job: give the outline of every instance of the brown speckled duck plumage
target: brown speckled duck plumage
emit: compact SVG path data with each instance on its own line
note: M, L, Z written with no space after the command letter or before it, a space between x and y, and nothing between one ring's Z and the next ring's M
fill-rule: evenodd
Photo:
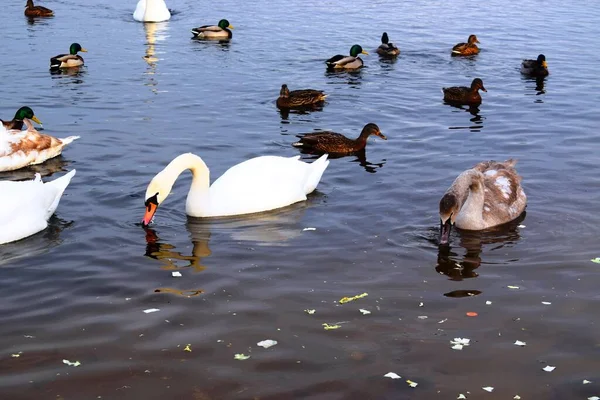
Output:
M285 109L294 108L300 108L309 106L318 105L324 102L327 95L323 91L308 89L289 91L287 85L283 84L280 91L280 95L277 101L277 107Z
M476 105L480 104L482 100L480 95L479 90L487 91L483 85L483 81L479 78L475 78L472 82L471 87L463 87L465 86L443 88L444 100L448 103L457 104L472 105Z
M387 139L381 132L378 126L373 123L368 123L363 129L360 135L357 139L350 139L341 134L329 131L327 131L297 135L301 139L297 142L293 143L293 146L300 148L305 152L316 154L330 153L335 154L351 154L362 150L366 147L367 140L370 135L374 135L386 140Z
M28 0L24 11L24 15L30 17L49 17L54 15L53 11L45 7L41 6L35 6L33 2L33 0Z
M452 56L468 56L475 55L479 53L479 49L476 43L480 43L476 35L470 35L468 39L467 43L459 43L455 45L452 49Z

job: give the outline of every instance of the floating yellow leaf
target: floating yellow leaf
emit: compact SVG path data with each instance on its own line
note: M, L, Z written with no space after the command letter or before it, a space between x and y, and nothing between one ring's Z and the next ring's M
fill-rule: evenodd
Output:
M184 351L192 352L191 345L192 344L187 344L184 349Z
M410 387L414 388L418 386L418 383L414 382L410 380L406 380L407 384L408 383Z
M590 260L591 262L600 264L600 257L596 257L596 258Z
M234 357L235 360L246 360L250 358L250 356L245 355L241 353L237 353L239 354L235 354Z
M332 325L326 324L328 323L324 323L322 324L325 330L332 330L341 328L341 325L336 324Z
M340 302L338 303L342 304L350 302L364 297L368 296L368 293L364 293L351 297L344 297L338 301Z

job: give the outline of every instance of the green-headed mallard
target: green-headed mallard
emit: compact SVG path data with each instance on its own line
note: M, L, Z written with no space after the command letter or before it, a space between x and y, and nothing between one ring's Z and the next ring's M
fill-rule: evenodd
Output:
M310 133L299 135L300 140L292 145L301 149L304 153L321 154L327 153L338 154L351 154L362 150L366 147L367 140L370 135L374 135L386 140L387 139L381 132L378 126L373 123L369 123L364 126L360 135L357 139L350 139L341 134L329 131Z
M380 45L376 51L380 56L394 57L400 54L400 50L392 43L389 42L389 38L386 32L384 32L381 39L382 44Z
M20 108L19 108L15 114L13 119L8 121L0 120L3 126L7 129L14 129L21 130L24 124L24 119L30 119L41 125L42 125L41 121L35 116L33 110L29 107L25 106Z
M207 25L201 26L197 28L192 29L191 31L195 36L195 38L204 39L232 39L232 33L230 29L234 29L227 19L221 19L217 25Z
M460 229L472 230L481 230L507 223L516 219L522 214L526 206L527 198L521 185L521 178L514 167L517 160L510 159L504 162L488 161L479 163L472 168L461 173L442 197L439 205L440 225L440 244L447 244L451 228L454 223Z
M475 43L480 43L476 35L470 35L467 43L459 43L455 45L452 49L452 56L466 56L475 55L479 53L479 49Z
M444 88L442 89L444 96L444 101L455 104L476 105L480 104L482 100L480 95L479 90L487 91L483 85L483 81L479 78L475 78L472 82L470 87L463 87L465 86Z
M50 59L50 69L68 68L82 66L84 63L84 59L76 53L81 52L87 52L87 50L83 48L77 43L73 43L70 47L70 54L60 54Z
M357 55L362 54L368 55L368 52L364 51L360 45L353 45L350 50L350 56L336 55L326 61L328 69L357 69L363 67L363 60Z
M298 108L316 105L324 102L327 95L322 91L309 89L289 91L287 85L283 84L280 91L280 95L276 103L277 107L285 109L294 108Z
M535 77L546 77L549 73L547 66L545 55L541 54L534 60L523 60L521 68L521 73L527 75Z
M24 15L30 17L47 17L52 16L54 15L53 11L45 7L41 6L34 6L33 0L27 0L26 9L25 7Z

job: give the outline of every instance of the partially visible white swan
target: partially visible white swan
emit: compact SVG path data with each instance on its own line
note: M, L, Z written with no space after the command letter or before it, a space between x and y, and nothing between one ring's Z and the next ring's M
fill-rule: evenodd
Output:
M160 22L169 20L171 18L171 14L164 0L139 0L139 1L133 14L133 18L138 21L143 22Z
M43 230L48 226L47 222L56 209L63 193L77 170L73 170L67 174L51 182L43 183L40 174L36 174L34 180L21 182L5 181L0 181L0 236L0 244L12 242L25 238Z
M174 183L180 174L187 169L191 170L193 178L186 202L186 214L195 217L211 217L240 215L267 211L287 206L297 202L306 200L308 194L314 191L329 163L326 154L310 164L299 161L299 156L289 158L276 156L263 156L250 159L234 166L229 169L211 185L208 168L201 158L188 152L177 157L152 179L146 191L145 199L146 211L142 222L146 227L151 221L159 204L162 204L169 194Z

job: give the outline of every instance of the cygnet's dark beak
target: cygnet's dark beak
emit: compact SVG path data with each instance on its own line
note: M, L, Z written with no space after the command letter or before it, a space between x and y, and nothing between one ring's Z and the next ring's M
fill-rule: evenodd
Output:
M452 225L451 220L451 218L448 218L445 223L440 222L440 245L447 245L448 243Z

